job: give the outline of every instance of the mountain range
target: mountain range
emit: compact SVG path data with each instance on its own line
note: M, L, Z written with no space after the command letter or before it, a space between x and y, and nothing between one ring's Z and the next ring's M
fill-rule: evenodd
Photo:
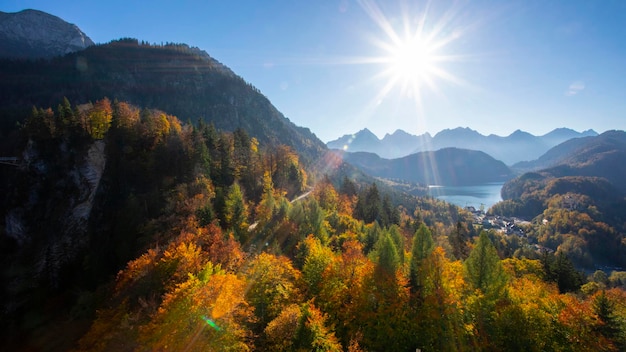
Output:
M41 11L28 9L15 13L0 12L0 57L5 57L17 59L31 59L50 58L85 49L95 43L75 25L66 22L60 18Z
M590 130L579 132L566 128L559 128L541 136L535 136L524 131L518 130L505 137L498 136L493 134L486 136L472 129L459 127L454 129L444 129L432 137L428 132L421 135L412 135L402 130L398 130L392 134L386 134L382 140L366 128L352 135L345 135L335 140L328 142L327 146L332 149L339 149L351 152L371 152L388 159L397 158L424 151L432 151L450 147L482 151L503 162L509 166L519 162L537 159L551 148L570 139L597 135L596 131Z

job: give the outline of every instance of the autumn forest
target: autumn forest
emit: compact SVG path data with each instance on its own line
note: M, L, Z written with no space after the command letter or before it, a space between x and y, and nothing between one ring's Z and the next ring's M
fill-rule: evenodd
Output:
M33 235L31 240L16 236L3 238L5 288L2 293L5 315L2 325L10 345L28 332L34 346L61 332L67 337L56 346L81 351L416 351L617 351L626 349L626 275L622 272L580 272L565 252L540 251L525 238L507 235L472 224L470 213L429 197L400 201L384 183L360 177L331 153L316 160L301 157L289 145L261 143L242 128L226 133L201 120L195 125L161 111L105 98L91 103L73 105L67 98L55 108L35 108L20 126L19 140L28 158L27 166L3 177L16 185L9 209L18 209L7 215L22 219ZM87 220L80 213L87 207L98 215Z

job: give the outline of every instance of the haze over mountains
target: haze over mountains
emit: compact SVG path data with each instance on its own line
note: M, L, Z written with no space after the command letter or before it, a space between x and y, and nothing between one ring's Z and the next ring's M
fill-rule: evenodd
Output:
M327 146L332 149L339 149L350 152L372 152L383 158L391 159L402 157L422 151L433 151L449 147L482 151L508 165L512 165L518 162L534 160L538 158L551 148L569 139L597 135L596 131L590 130L579 132L566 128L556 129L542 136L537 136L518 130L505 137L494 135L485 136L472 129L459 127L454 129L447 129L439 132L434 137L427 133L418 136L410 134L402 130L398 130L392 134L386 134L382 140L366 128L352 135L345 135L333 141L328 142Z
M406 181L423 185L440 185L453 186L474 185L495 182L503 182L513 177L513 172L502 162L497 160L483 152L456 148L443 148L436 151L428 151L415 153L401 158L389 159L384 159L373 153L359 152L352 153L339 151L345 160L372 175L378 177Z

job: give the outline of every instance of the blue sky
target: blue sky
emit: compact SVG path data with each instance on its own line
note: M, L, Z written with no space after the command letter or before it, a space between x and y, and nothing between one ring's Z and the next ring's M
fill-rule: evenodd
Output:
M325 142L367 127L380 137L401 129L413 134L436 133L446 128L469 127L485 134L507 135L519 129L535 134L544 134L557 127L569 127L580 131L592 128L598 132L626 127L626 1L617 0L553 1L486 1L365 1L346 0L310 1L183 1L164 0L138 1L0 0L0 11L13 12L28 8L45 11L77 25L98 44L122 37L132 37L154 43L169 42L186 43L204 50L258 88L295 124L309 128ZM393 32L402 40L407 32L428 39L428 68L415 76L396 67L392 41Z

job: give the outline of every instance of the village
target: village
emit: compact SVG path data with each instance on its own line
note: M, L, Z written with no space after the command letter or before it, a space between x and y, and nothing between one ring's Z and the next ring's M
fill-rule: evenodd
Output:
M488 215L481 209L477 209L473 206L466 206L464 209L473 215L473 224L481 226L485 229L493 229L507 235L516 235L520 237L528 237L522 227L530 224L530 222L525 220L514 217L508 217Z
M554 249L549 248L533 242L535 242L531 237L530 239L524 229L531 225L531 222L526 220L515 217L508 217L493 215L488 215L481 209L477 209L472 206L466 206L464 209L473 215L473 224L481 227L486 230L492 229L503 234L513 236L517 236L522 238L526 238L534 249L539 252L554 253Z

